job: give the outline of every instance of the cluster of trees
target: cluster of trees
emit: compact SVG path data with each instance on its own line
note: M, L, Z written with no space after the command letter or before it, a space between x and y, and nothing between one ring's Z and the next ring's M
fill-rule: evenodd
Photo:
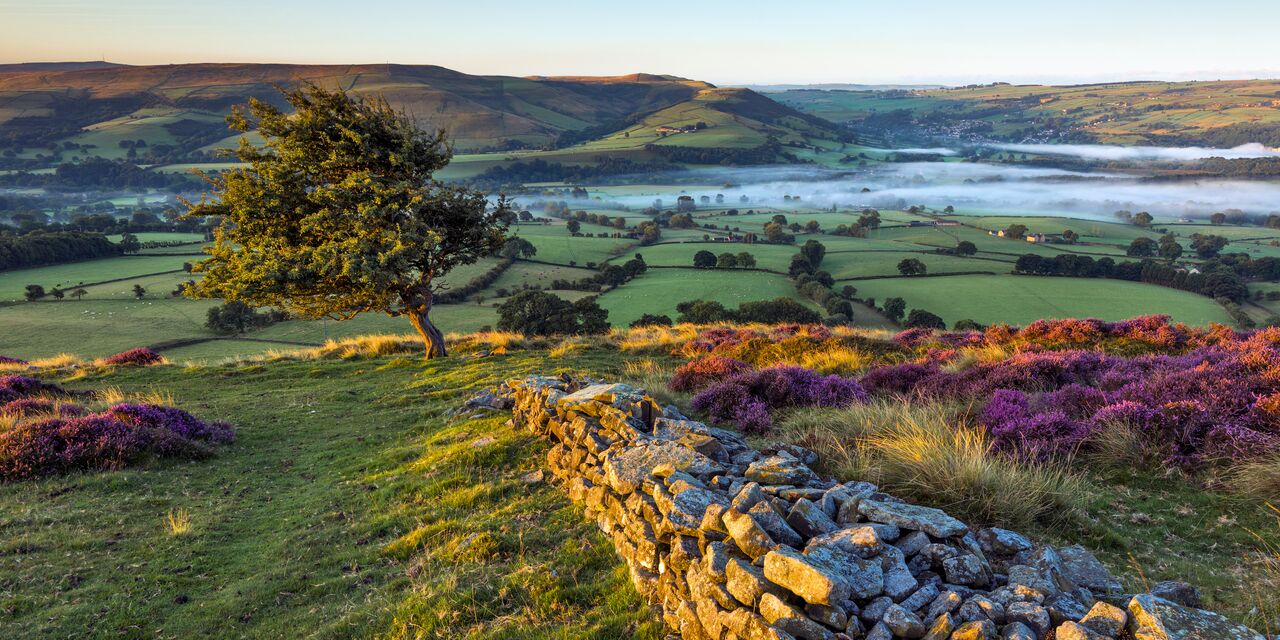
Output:
M1238 303L1247 295L1247 288L1244 281L1233 266L1219 261L1213 261L1203 264L1198 273L1153 260L1115 262L1112 258L1093 259L1087 256L1065 254L1049 257L1026 253L1015 264L1014 272L1026 274L1106 278L1149 283L1194 292L1214 298L1223 298Z
M674 163L722 165L723 166L741 166L771 164L782 162L798 162L798 158L793 154L784 151L779 141L771 137L767 142L756 147L744 148L700 147L648 144L644 147L647 152L654 154Z
M138 189L147 188L164 189L175 193L200 189L203 183L190 174L153 172L123 160L113 161L100 158L91 158L75 163L62 163L51 173L32 173L24 171L0 175L0 185L28 187L69 188Z
M622 157L599 156L593 159L592 163L584 165L553 163L540 159L516 162L508 165L492 166L471 180L474 185L485 187L496 187L538 182L579 182L598 181L602 178L619 176L652 177L671 171L673 166L662 163L641 163Z
M905 316L905 328L947 329L945 323L941 317L922 309L912 309L908 314L905 299L898 297L891 297L884 300L881 310L886 317L895 322L903 322ZM956 328L961 329L959 321ZM975 324L970 321L960 321Z
M499 318L497 325L498 330L518 332L528 335L586 335L606 333L609 329L608 311L600 307L594 295L571 302L544 291L529 290L520 292L501 304L497 309Z
M958 256L971 256L977 254L977 247L972 241L959 241L954 248L940 248L934 251L939 254Z
M273 324L287 320L289 316L286 312L276 309L270 309L263 313L242 302L236 301L228 301L218 306L208 309L205 326L216 333L227 334L242 334L250 330L264 328Z
M745 251L736 253L725 252L718 255L706 250L699 250L693 257L693 266L697 268L713 269L755 268L757 263L754 255Z
M857 222L853 225L838 225L832 232L833 235L856 237L861 238L866 236L868 230L876 229L882 224L878 210L869 208L862 211Z
M35 232L19 236L0 233L0 270L23 268L118 256L122 248L110 242L103 234L61 231L57 232Z
M696 300L682 302L677 305L678 322L703 324L722 322L754 322L771 324L786 323L796 323L811 324L820 322L821 318L818 313L791 298L781 297L772 300L745 302L740 304L736 309L728 309L721 303L716 301Z

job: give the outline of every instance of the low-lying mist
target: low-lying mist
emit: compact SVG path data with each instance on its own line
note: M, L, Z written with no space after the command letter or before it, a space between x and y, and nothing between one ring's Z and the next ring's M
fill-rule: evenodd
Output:
M924 162L920 163L893 163L846 171L790 166L725 169L699 169L684 175L682 192L698 199L723 193L725 205L740 207L812 208L847 207L903 208L917 204L939 209L949 205L962 210L979 210L1012 214L1063 215L1111 219L1115 210L1148 211L1157 215L1201 217L1230 208L1257 215L1280 211L1280 183L1242 180L1149 181L1130 175L1075 172L1055 169L952 162ZM666 207L674 207L676 193L637 188L637 194L609 197L633 208L645 208L661 197Z
M1280 149L1270 148L1258 143L1250 143L1227 149L1196 147L1170 147L1061 144L1000 144L988 145L994 148L1015 153L1063 156L1102 161L1148 161L1167 162L1192 161L1210 158L1240 159L1270 157L1280 157Z

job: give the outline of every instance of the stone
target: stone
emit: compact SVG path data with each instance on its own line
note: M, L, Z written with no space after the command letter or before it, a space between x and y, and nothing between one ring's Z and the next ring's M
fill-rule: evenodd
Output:
M1043 602L1043 606L1048 610L1052 623L1058 625L1067 621L1077 621L1083 618L1088 612L1088 608L1077 600L1074 596L1067 593L1059 592L1047 596Z
M823 547L829 547L845 553L855 555L861 558L869 558L879 555L884 549L874 528L864 526L843 529L810 539L806 547L806 551Z
M809 617L818 622L834 629L845 630L849 623L850 616L841 608L821 605L807 604L805 607L805 612Z
M924 624L917 615L901 606L896 604L890 606L885 613L882 621L896 637L905 638L922 638L926 632Z
M777 589L766 580L763 570L737 558L730 558L726 568L726 588L733 597L743 604L751 607L755 607L764 593Z
M1029 539L1018 533L1009 530L998 528L989 528L978 531L978 539L984 552L1003 556L1014 555L1020 552L1032 549L1034 545Z
M764 577L800 597L808 603L830 606L836 605L848 598L851 592L850 586L845 577L823 563L786 547L779 547L764 556Z
M883 592L884 579L881 560L877 558L868 559L844 552L832 547L821 546L806 550L804 556L814 563L826 568L841 578L848 586L851 597L860 600L877 596Z
M1047 610L1042 606L1029 602L1013 602L1006 609L1006 619L1012 623L1021 623L1034 631L1038 637L1043 637L1051 627L1051 619Z
M894 640L894 635L893 633L884 622L878 622L867 634L864 640Z
M1020 622L1012 622L1002 627L1000 636L1001 640L1038 640L1039 638L1031 628Z
M973 554L966 554L954 557L947 558L942 562L947 582L962 585L979 586L987 583L986 573L981 560Z
M927 611L924 616L924 619L929 620L935 619L939 616L945 614L949 614L956 611L962 603L962 597L955 591L949 590L942 593L930 603Z
M936 538L945 538L963 535L969 530L966 524L938 509L905 503L896 503L878 500L864 499L859 504L858 510L861 515L874 522L890 524L909 530L922 531Z
M961 606L958 614L961 620L968 622L975 621L989 620L997 624L1002 624L1005 620L1004 606L985 596L979 595L974 595L964 601Z
M608 484L618 493L624 495L634 493L657 465L670 464L676 469L695 475L710 475L724 471L719 464L709 458L686 447L670 442L655 442L646 445L631 447L620 452L605 457L603 468Z
M948 640L956 627L956 621L949 613L938 616L930 626L925 635L923 640Z
M722 542L710 542L706 546L703 563L703 568L715 581L722 582L726 579L725 571L730 558L734 557L736 550Z
M1103 601L1098 601L1093 606L1080 620L1080 624L1097 633L1106 637L1113 638L1118 637L1127 625L1128 615L1125 610Z
M883 592L897 602L907 597L919 587L919 581L913 574L907 564L901 551L891 546L885 546L880 557L883 576Z
M1237 624L1218 614L1198 609L1186 607L1150 594L1135 595L1128 603L1130 618L1127 629L1141 640L1195 640L1211 638L1215 640L1265 640L1263 635L1244 626Z
M1198 608L1202 606L1201 596L1197 588L1188 583L1179 581L1161 581L1151 588L1150 593L1155 596L1187 607Z
M724 514L722 520L730 536L741 551L745 553L753 560L763 556L777 545L770 536L752 516L730 508Z
M884 613L894 604L893 600L887 596L882 596L874 599L863 607L860 616L861 619L869 623L873 623L878 621L883 618Z
M766 622L802 640L829 640L834 637L833 633L811 619L802 612L788 604L773 594L766 593L761 596L759 607L760 614Z
M894 544L905 556L910 557L915 555L921 551L924 547L933 543L927 534L921 531L914 531L897 540Z
M767 502L762 501L751 508L747 513L751 517L759 524L774 542L797 548L804 546L804 538L792 528L782 516Z
M819 505L805 498L800 498L794 504L786 519L787 524L798 533L807 538L823 535L836 530L838 526L823 510Z
M1123 588L1121 584L1090 552L1079 546L1062 547L1057 550L1060 558L1063 574L1074 583L1087 588L1096 593L1119 593Z
M900 602L901 606L911 611L916 611L921 609L930 603L940 595L940 590L937 585L930 583L924 585L905 599Z
M817 476L808 466L791 456L775 455L750 463L744 475L749 480L764 485L802 485L812 480L818 480Z
M1094 631L1075 622L1067 621L1059 625L1055 630L1055 640L1106 640L1107 637L1101 635Z
M754 482L748 482L741 487L736 494L730 504L730 507L743 512L747 511L763 500L765 496L759 484Z
M998 635L997 626L989 620L978 620L965 622L959 625L952 634L950 640L995 640Z

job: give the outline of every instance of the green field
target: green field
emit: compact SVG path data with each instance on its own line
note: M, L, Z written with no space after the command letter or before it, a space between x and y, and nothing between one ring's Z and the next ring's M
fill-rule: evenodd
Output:
M599 299L600 305L609 311L609 321L616 326L626 326L645 313L665 314L674 319L678 316L675 305L684 301L698 299L718 301L732 308L743 302L796 296L794 285L783 276L759 272L681 269L652 269L627 284L601 295Z
M114 280L170 271L180 271L184 262L191 260L180 256L126 256L29 269L0 272L0 302L21 300L27 284L40 284L48 291L56 287L65 289L83 284Z
M1231 324L1231 319L1222 308L1209 298L1192 293L1134 282L1100 279L1011 276L959 276L870 280L856 283L859 297L874 297L879 305L886 297L902 297L907 303L908 309L922 308L941 316L949 325L960 319L970 319L984 324L1000 322L1022 325L1043 318L1096 317L1112 321L1147 314L1168 314L1176 321L1200 325L1212 322Z

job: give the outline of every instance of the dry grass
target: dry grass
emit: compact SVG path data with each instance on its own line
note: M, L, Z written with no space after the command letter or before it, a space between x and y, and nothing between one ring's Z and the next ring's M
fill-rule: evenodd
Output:
M680 324L673 327L652 326L628 329L616 329L611 332L610 336L615 340L622 351L627 352L652 353L657 352L667 353L693 340L697 335L698 331L706 327L688 324Z
M903 497L938 506L975 523L1022 527L1033 522L1052 520L1074 511L1083 502L1083 482L1061 468L1024 464L994 452L988 436L980 429L967 423L967 407L945 404L880 401L843 409L810 409L793 412L780 424L778 436L785 441L795 442L818 452L831 473L845 480L865 479Z
M188 510L179 508L175 511L170 511L166 516L165 521L169 534L176 537L185 535L191 532L192 528L192 520Z
M0 363L0 373L17 373L38 370L53 370L68 369L82 366L86 363L75 355L63 353L55 356L33 360L26 363Z
M159 390L153 389L143 392L127 393L115 387L105 387L96 391L96 399L107 405L112 405L124 402L170 406L176 406L172 393L166 390Z
M673 404L684 407L688 406L691 395L672 391L666 386L675 370L651 359L629 361L624 364L623 373L623 382L643 389L656 400L662 404Z
M794 362L779 362L775 364L792 364L811 369L823 374L836 374L846 376L857 374L866 369L873 361L875 357L853 347L841 346L819 351L806 353Z
M1280 455L1267 458L1237 463L1231 468L1225 479L1227 486L1241 493L1272 501L1280 501Z
M504 352L514 349L527 348L538 342L520 333L504 331L490 331L470 334L460 334L452 333L446 336L446 342L453 351L460 353L472 353L480 351L500 351Z

